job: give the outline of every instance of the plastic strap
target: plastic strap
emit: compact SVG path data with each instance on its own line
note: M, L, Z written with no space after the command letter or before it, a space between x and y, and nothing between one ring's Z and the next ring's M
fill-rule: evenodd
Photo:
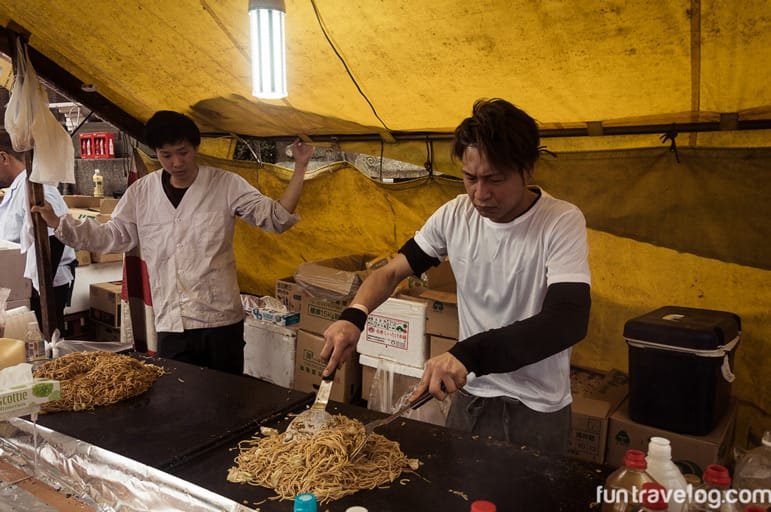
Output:
M729 358L729 354L725 354L721 367L721 371L724 379L729 383L731 383L735 380L735 376L731 370Z

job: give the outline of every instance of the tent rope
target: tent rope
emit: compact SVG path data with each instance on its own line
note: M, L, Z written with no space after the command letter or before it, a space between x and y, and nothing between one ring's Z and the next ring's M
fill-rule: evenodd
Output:
M677 164L681 163L680 162L679 155L676 143L676 137L678 136L678 132L673 124L672 128L660 136L662 143L670 143L669 151L674 152Z
M427 158L424 164L424 166L428 174L429 178L433 177L434 172L433 163L433 143L429 137L426 137L426 144Z

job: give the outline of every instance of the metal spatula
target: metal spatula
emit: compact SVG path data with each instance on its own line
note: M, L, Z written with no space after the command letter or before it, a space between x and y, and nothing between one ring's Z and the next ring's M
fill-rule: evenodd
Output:
M325 427L330 423L332 416L326 410L336 370L334 370L330 375L323 377L318 389L315 401L309 409L298 414L289 424L285 432L288 439L309 437Z
M365 425L365 440L351 453L350 457L351 459L361 451L366 444L366 439L373 433L376 428L381 427L390 423L401 416L410 409L416 410L417 409L426 403L433 397L429 391L426 391L413 401L406 404L389 416L387 417L370 422Z

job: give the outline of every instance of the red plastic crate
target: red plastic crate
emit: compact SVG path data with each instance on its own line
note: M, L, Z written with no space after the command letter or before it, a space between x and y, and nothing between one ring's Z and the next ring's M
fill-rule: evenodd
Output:
M100 159L115 158L115 153L114 147L115 145L115 134L110 132L95 132L91 133L80 134L80 152L81 158L88 159Z

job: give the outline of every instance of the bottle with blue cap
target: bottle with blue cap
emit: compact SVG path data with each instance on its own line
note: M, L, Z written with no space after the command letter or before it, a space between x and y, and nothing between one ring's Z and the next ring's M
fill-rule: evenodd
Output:
M311 493L302 493L295 496L294 501L294 512L318 512L317 500L316 496Z

